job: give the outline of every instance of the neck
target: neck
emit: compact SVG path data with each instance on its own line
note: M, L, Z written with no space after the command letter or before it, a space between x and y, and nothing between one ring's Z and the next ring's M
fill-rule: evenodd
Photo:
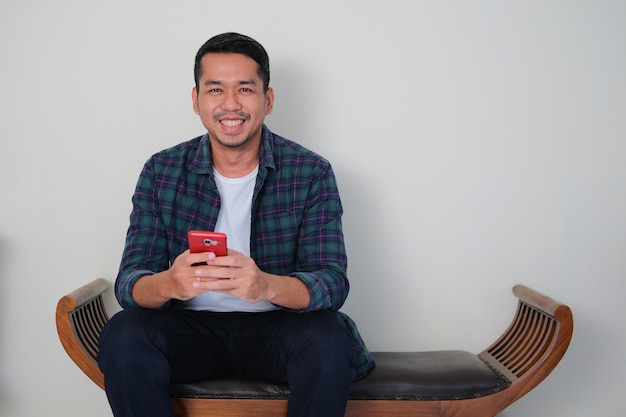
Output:
M215 141L211 141L212 149L213 165L222 176L229 178L240 178L252 172L259 165L260 145L260 141L252 141L240 147L228 147L220 144Z

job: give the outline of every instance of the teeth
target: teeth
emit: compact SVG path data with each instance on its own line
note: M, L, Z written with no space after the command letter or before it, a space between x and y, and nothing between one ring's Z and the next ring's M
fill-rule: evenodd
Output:
M243 123L243 120L221 120L221 124L225 125L226 126L235 126L239 125Z

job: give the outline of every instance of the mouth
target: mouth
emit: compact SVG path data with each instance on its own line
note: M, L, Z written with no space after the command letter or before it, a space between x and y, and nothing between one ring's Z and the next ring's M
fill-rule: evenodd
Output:
M219 121L220 124L226 127L236 127L241 125L245 122L244 121L243 119L223 119Z

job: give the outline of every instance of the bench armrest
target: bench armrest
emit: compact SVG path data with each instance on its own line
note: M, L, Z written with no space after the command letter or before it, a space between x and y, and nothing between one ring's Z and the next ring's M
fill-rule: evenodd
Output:
M496 342L479 354L480 358L498 372L512 382L511 388L506 391L507 403L510 404L520 398L534 388L546 378L557 365L564 355L570 343L573 333L573 316L569 307L523 285L517 285L512 289L515 296L519 298L517 312L509 327Z
M62 345L69 356L84 373L97 385L104 389L104 378L96 362L99 335L109 318L104 307L102 295L110 286L104 278L99 278L62 297L57 304L56 315L57 332Z

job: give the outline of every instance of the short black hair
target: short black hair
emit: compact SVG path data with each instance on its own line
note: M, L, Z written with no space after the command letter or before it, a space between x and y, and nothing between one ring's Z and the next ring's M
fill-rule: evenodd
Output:
M204 56L209 53L233 53L242 54L254 60L258 65L258 74L263 82L264 93L269 89L270 74L269 57L265 49L259 42L248 36L233 32L229 32L212 37L201 46L196 55L194 70L194 76L196 88L199 91L199 81L202 75L202 68L201 61Z

